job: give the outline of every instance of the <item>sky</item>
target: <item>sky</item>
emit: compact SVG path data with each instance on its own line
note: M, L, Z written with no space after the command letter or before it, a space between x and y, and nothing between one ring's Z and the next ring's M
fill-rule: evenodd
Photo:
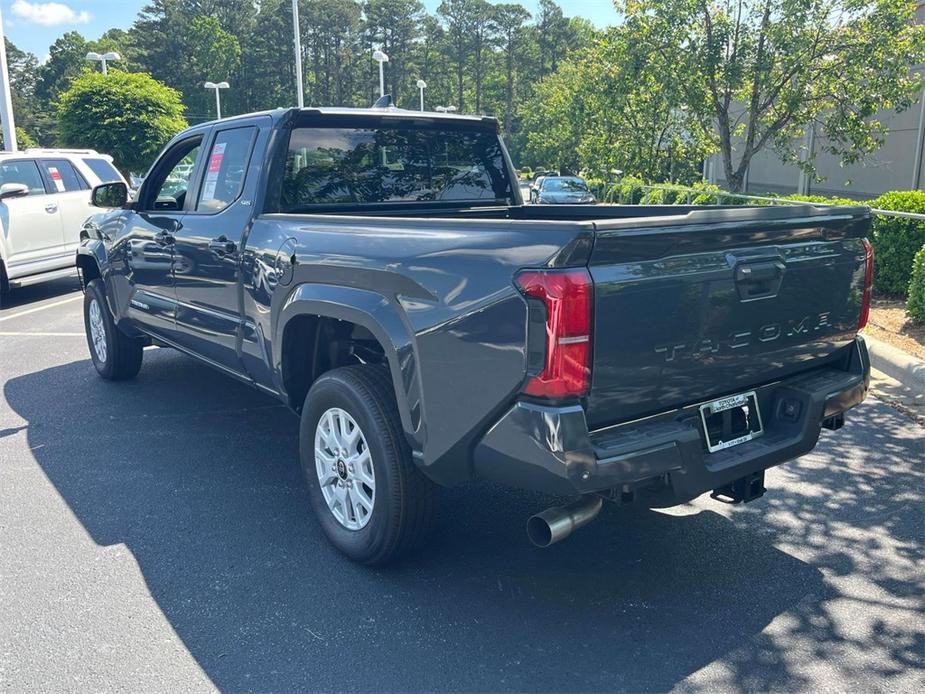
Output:
M77 30L88 39L96 39L109 28L116 27L127 29L133 22L140 8L147 4L147 0L0 0L4 30L8 38L19 48L34 53L41 61L47 56L49 44L66 31ZM581 15L601 27L617 22L617 15L611 0L557 0L567 16ZM538 5L537 0L519 0L527 9L534 13ZM441 0L422 0L428 11L434 12Z

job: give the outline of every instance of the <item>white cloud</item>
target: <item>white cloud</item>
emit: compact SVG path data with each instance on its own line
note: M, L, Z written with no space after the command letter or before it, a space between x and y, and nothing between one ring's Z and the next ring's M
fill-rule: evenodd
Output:
M85 24L89 22L92 16L86 11L77 11L65 4L57 2L29 2L25 0L14 0L11 9L13 14L27 22L47 26L54 26L68 24Z

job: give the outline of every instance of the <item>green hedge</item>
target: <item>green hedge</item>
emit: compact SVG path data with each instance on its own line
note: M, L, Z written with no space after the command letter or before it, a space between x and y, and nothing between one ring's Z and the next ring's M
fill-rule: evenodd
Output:
M912 319L925 324L925 245L923 245L915 255L912 268L911 277L908 288L907 313Z
M873 288L877 293L898 296L905 296L908 289L912 273L913 258L925 242L925 221L877 215L873 218L871 240L875 253ZM885 193L869 203L871 207L886 210L920 213L925 213L925 191L897 191Z

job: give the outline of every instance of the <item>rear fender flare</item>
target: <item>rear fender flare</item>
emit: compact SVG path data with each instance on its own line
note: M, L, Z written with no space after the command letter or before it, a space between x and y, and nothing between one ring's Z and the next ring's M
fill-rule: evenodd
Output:
M286 297L274 297L274 305L278 300L282 304L278 313L272 346L274 369L279 376L282 389L282 340L287 324L297 316L310 315L352 322L369 330L381 344L389 365L403 429L414 449L422 450L424 435L421 388L412 330L406 321L402 310L396 301L376 292L344 286L307 283L296 286Z

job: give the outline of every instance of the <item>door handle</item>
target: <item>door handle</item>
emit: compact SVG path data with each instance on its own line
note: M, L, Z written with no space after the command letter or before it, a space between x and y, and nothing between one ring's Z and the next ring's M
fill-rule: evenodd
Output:
M52 213L57 212L58 208L57 204L53 203L48 203L50 204L46 204L44 208L47 213Z
M219 254L233 254L237 249L235 242L228 240L225 234L209 241L209 249Z
M175 237L165 231L161 231L154 236L153 239L158 245L163 246L167 246L173 244L175 241Z

